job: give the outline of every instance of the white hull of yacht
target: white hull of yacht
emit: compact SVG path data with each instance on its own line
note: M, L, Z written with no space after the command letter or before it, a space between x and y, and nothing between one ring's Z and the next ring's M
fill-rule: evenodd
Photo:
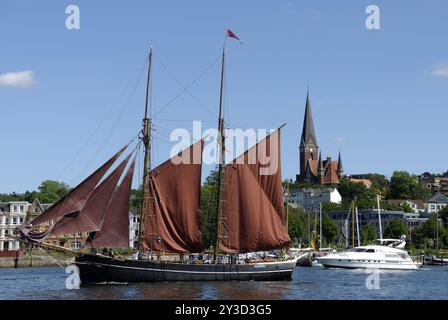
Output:
M407 252L401 249L386 246L372 245L362 246L341 252L331 254L321 257L317 257L317 261L327 268L348 268L353 269L357 268L370 269L380 269L403 270L416 270L421 264L414 262L410 257Z
M321 257L316 260L325 267L330 268L340 268L355 269L359 268L366 269L379 269L402 270L418 270L419 265L413 262L405 262L383 261L379 260L373 261L358 261L350 259L345 259L325 257Z

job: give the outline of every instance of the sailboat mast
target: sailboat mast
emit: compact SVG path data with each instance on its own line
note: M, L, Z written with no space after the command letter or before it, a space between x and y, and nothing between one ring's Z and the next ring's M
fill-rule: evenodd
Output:
M224 81L225 54L225 41L224 43L222 54L221 71L220 96L219 107L218 130L218 149L219 147L218 162L217 190L216 207L217 210L216 215L217 219L216 220L216 241L214 249L214 259L216 263L217 256L219 252L220 217L221 199L221 188L223 169L224 162L225 142L224 126L223 107Z
M354 249L355 245L355 216L354 218L355 210L355 202L353 199L352 204L352 246Z
M143 240L144 222L147 211L148 202L147 199L151 196L149 190L149 185L148 174L150 170L151 156L151 120L148 116L149 106L150 102L151 86L151 78L152 56L152 48L151 46L148 58L148 67L147 86L146 90L145 111L143 121L143 135L142 140L144 145L144 149L145 155L144 155L143 178L143 185L141 203L141 208L139 230L138 247L140 252L144 252Z
M320 248L322 248L322 240L323 242L322 235L322 203L320 203Z
M288 231L289 229L289 204L290 190L290 186L289 181L287 181L286 192L286 227Z
M380 239L381 245L383 241L382 228L381 216L380 201L380 197L377 193L377 203L378 217L379 233Z
M361 246L360 239L359 222L359 214L357 206L355 209L356 221L356 226L357 238L357 242L358 246Z

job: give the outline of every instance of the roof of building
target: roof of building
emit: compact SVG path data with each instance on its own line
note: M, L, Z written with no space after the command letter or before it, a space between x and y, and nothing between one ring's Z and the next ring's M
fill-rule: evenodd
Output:
M350 177L349 180L352 182L356 183L360 183L364 184L367 188L370 188L372 185L372 181L368 179L362 179L354 178Z
M324 163L324 175L323 184L328 183L339 183L339 178L337 173L338 169L338 162L336 161L331 161L331 158L328 158Z
M46 204L41 204L42 209L45 211L46 210L54 204L50 203L44 203Z
M425 201L428 203L446 204L448 204L448 197L440 193L438 193L436 194L428 199L428 200Z
M308 162L308 168L309 166L311 172L315 177L319 177L319 167L321 164L323 171L323 179L322 184L328 184L339 183L340 180L338 174L338 162L336 161L332 161L330 157L328 157L327 160L322 161L309 159ZM319 159L321 158L320 156Z

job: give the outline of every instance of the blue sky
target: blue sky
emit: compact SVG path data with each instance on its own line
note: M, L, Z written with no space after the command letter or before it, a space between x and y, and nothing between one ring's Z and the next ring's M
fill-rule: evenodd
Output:
M227 53L226 94L226 120L233 127L274 128L287 121L282 142L283 178L293 178L298 171L298 148L308 81L318 142L323 155L337 157L338 149L342 152L344 167L347 174L374 172L391 175L394 170L442 172L448 170L447 158L448 44L445 37L448 30L448 2L441 0L419 1L250 1L131 1L15 1L0 0L0 77L8 73L32 71L32 79L21 87L0 82L0 138L2 149L0 164L0 192L21 192L34 189L45 179L63 180L73 186L140 131L145 96L144 77L138 82L150 44L154 49L154 103L155 113L183 90L166 69L183 85L189 84L208 67L208 71L188 89L192 95L185 93L155 116L156 132L154 163L168 158L170 146L165 133L177 127L192 128L191 120L203 120L205 125L215 127L219 92L219 63L212 64L219 56L226 27L232 29L245 43L241 46L236 42L229 43ZM65 27L65 7L71 4L79 5L81 13L81 29L69 31ZM368 4L378 5L381 11L381 30L365 29L365 10Z

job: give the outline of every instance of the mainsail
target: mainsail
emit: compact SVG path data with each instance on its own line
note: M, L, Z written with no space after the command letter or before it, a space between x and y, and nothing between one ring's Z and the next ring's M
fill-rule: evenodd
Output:
M128 144L121 149L109 160L70 192L47 210L32 221L32 225L37 225L57 219L70 213L76 212L81 210L89 198L92 192L102 178L128 146Z
M131 164L123 180L119 186L107 209L102 226L100 231L91 233L89 239L87 240L87 244L94 247L107 247L122 248L129 247L129 211L130 193L135 165L135 159Z
M220 212L218 244L220 252L227 253L250 252L286 247L291 241L286 227L283 207L280 156L280 129L276 131L258 143L241 156L225 167L223 179L222 203ZM267 154L268 150L274 150L274 154Z
M179 253L200 252L203 248L200 220L200 195L203 139L151 171L149 177L150 197L148 197L148 211L144 218L144 227L143 242L145 249L160 252Z

